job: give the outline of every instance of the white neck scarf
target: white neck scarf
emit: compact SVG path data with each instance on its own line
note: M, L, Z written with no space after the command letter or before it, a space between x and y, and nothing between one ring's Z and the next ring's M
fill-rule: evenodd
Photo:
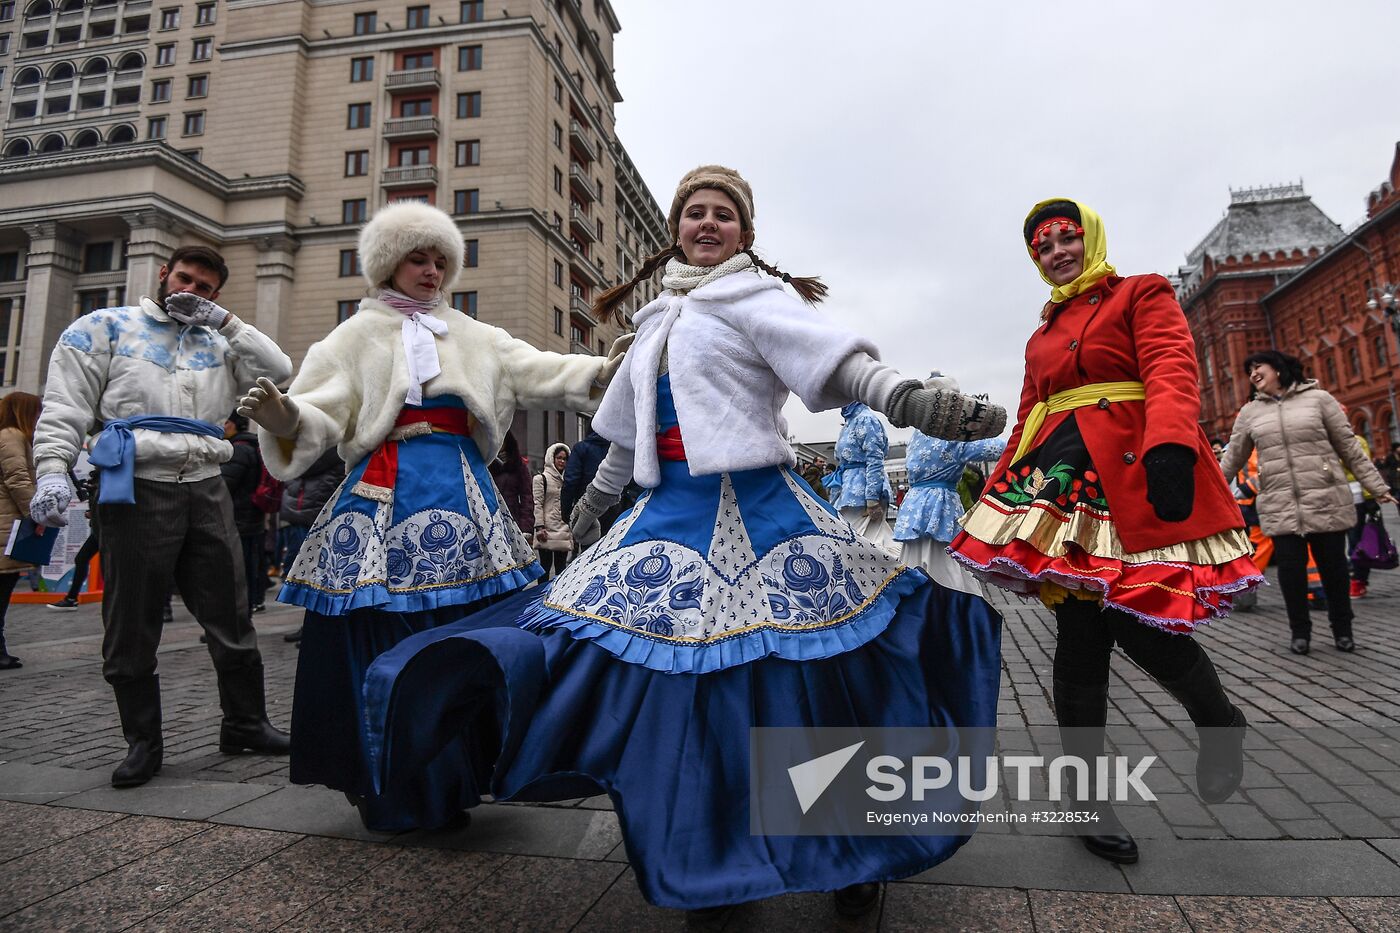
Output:
M697 266L689 265L673 258L667 262L662 281L663 287L677 293L683 294L707 284L732 273L753 267L753 259L745 252L739 252L727 260L715 266Z
M448 324L430 313L441 306L441 297L431 301L421 301L385 287L378 296L383 303L405 316L401 330L409 381L409 385L404 401L404 405L420 405L423 399L422 390L423 384L440 374L441 370L435 339L448 333Z

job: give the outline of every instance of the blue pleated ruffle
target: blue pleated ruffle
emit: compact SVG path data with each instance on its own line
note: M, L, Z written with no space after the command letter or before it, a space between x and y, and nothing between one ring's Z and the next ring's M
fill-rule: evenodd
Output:
M503 571L494 576L463 585L411 592L391 592L384 584L372 584L359 587L348 593L332 594L295 583L284 584L276 597L279 602L300 606L310 611L329 616L342 615L358 609L376 608L394 612L409 613L463 605L518 590L543 576L544 572L537 560L527 565Z

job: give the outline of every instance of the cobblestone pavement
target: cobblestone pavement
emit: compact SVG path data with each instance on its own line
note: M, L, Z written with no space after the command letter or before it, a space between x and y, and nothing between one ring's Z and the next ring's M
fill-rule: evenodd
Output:
M100 676L100 614L95 605L66 614L31 605L11 606L6 635L25 668L0 673L0 912L0 930L446 929L603 930L684 929L684 914L648 907L637 892L606 797L546 806L486 805L465 830L389 835L366 832L339 793L288 785L286 759L222 755L216 750L219 710L212 669L194 623L178 604L160 652L167 757L161 776L144 788L117 792L106 786L111 769L124 753L109 689ZM1199 636L1251 724L1244 789L1224 805L1203 805L1191 790L1195 735L1178 705L1120 654L1114 660L1110 730L1121 753L1156 753L1163 763L1150 783L1159 801L1119 809L1142 845L1142 862L1121 868L1098 860L1050 827L989 825L943 866L886 888L879 910L857 921L838 920L826 895L793 895L741 906L707 930L1400 930L1400 572L1375 574L1370 596L1357 602L1356 654L1335 652L1319 612L1310 656L1292 656L1278 589L1265 588L1258 610L1215 625ZM1041 607L996 599L1006 616L999 735L1004 751L1039 749L1055 732L1049 693L1054 621ZM280 638L299 624L300 613L276 606L258 617L272 720L287 726L297 650ZM987 805L993 813L1009 806L998 797Z

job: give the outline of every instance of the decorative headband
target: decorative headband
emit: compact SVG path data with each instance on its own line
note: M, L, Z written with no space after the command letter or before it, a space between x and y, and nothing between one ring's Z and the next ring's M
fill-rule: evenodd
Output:
M1049 218L1036 228L1032 235L1030 245L1033 250L1041 242L1047 240L1056 232L1072 232L1075 236L1084 237L1084 230L1082 226L1071 218L1061 216Z

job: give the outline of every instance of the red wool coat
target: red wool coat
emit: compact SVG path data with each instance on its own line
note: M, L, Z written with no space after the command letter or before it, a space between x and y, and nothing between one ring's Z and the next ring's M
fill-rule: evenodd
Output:
M1120 538L1128 552L1138 552L1207 537L1232 528L1244 528L1243 521L1199 423L1199 383L1194 342L1169 282L1158 274L1108 278L1060 306L1033 334L1025 347L1026 373L1015 429L993 479L1005 473L1018 446L1025 421L1033 405L1055 393L1093 383L1139 381L1146 386L1146 401L1101 402L1075 411L1079 428L1093 461ZM1196 451L1194 508L1188 520L1174 524L1158 520L1148 500L1143 455L1162 443L1180 444ZM1047 415L1038 437L1046 438L1070 413Z

